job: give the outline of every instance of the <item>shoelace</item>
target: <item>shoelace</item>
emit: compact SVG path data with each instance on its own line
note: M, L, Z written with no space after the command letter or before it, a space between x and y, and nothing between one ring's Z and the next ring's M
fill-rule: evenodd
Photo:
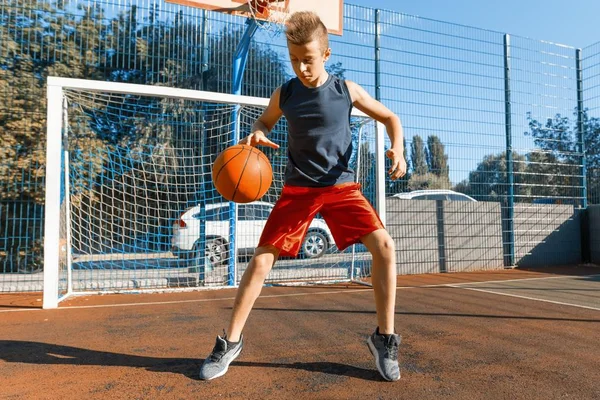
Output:
M398 355L399 345L398 341L394 336L390 336L388 340L386 341L385 346L388 353L390 359L394 361L398 360Z
M220 341L220 338L217 338L215 346L210 356L210 360L215 362L219 361L223 357L227 350L227 345L224 339Z

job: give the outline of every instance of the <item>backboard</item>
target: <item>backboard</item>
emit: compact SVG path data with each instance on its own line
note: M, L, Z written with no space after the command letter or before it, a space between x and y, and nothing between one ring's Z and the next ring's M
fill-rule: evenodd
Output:
M166 0L167 2L194 7L203 8L208 10L249 17L253 17L262 20L266 20L277 23L283 23L288 15L297 11L311 10L317 13L331 34L341 35L343 31L343 0L257 0ZM264 3L267 7L262 7Z

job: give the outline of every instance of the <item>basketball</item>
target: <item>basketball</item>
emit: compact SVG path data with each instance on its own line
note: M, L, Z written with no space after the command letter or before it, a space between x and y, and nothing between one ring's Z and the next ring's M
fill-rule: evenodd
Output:
M214 185L218 192L226 199L238 203L248 203L260 199L267 191L271 185L272 181L272 168L267 156L255 147L239 144L227 148L218 155L213 165L212 176Z

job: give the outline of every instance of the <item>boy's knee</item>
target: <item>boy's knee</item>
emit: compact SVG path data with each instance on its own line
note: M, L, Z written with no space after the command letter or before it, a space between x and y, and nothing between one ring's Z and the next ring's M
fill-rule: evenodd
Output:
M381 249L382 256L389 257L395 253L395 245L394 241L389 234L385 233L387 234L380 240L380 244L379 248Z
M381 230L374 233L375 237L374 236L373 246L369 246L372 254L374 256L385 258L392 258L395 254L395 244L393 239L386 230Z
M254 257L268 257L277 258L279 254L280 250L275 247L272 245L264 245L256 248L254 253Z
M273 246L268 245L256 248L251 263L253 266L255 271L261 273L268 273L272 267L277 258L279 254L279 250Z

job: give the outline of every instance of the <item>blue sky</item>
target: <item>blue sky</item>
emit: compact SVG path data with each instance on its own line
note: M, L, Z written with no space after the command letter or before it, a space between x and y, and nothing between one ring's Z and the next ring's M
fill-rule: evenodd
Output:
M512 111L513 147L519 154L526 154L535 147L532 138L524 133L529 130L526 113L531 112L535 120L544 121L558 114L571 116L576 103L573 47L584 48L600 41L600 30L596 20L600 12L600 0L581 0L576 7L567 7L570 3L564 0L505 0L501 2L486 0L421 0L410 2L398 0L343 0L348 4L393 11L382 15L382 102L402 118L408 144L417 135L423 138L436 134L444 143L449 159L451 182L457 183L464 179L486 155L500 153L505 150L504 93L502 47L502 33L511 33L513 107ZM341 62L347 78L359 83L374 96L373 32L369 30L368 17L355 9L354 25L346 24L344 36L333 38L332 45L334 52L331 62ZM287 51L283 39L261 30L254 39L268 44L287 60ZM178 8L166 2L162 7L166 18L174 18ZM590 63L600 58L600 44L583 53L592 55ZM472 29L429 21L423 18L478 28ZM198 17L198 10L184 6L187 14ZM598 98L597 91L587 90L587 97ZM563 44L569 47L550 45L541 41ZM421 18L402 17L396 12ZM111 12L124 7L119 3ZM144 4L151 4L152 0L140 0ZM595 79L591 84L600 87Z
M505 0L501 1L479 0L422 0L412 1L390 0L344 0L348 3L368 7L386 9L412 15L481 28L573 46L583 48L600 41L600 32L598 21L600 14L600 0L582 0L575 2L560 0Z
M501 35L487 35L482 31L454 27L406 18L402 24L427 27L424 32L429 30L444 33L447 28L462 38L458 43L450 43L448 50L444 49L450 39L444 36L436 36L432 49L423 32L415 41L421 46L413 50L408 40L394 40L386 36L384 57L394 57L383 65L387 88L381 100L402 118L406 137L409 143L416 134L423 137L433 133L443 141L449 160L451 181L455 184L466 178L469 174L486 155L501 153L505 147L502 79L498 80L501 53L495 45L474 45L468 40L489 39L496 42ZM526 114L530 111L536 120L545 121L557 114L571 116L576 103L573 47L584 48L600 42L600 31L597 20L600 10L600 0L583 0L577 3L571 3L564 0L506 0L499 2L487 0L420 0L411 2L396 0L344 0L348 4L387 10L428 19L510 34L513 48L512 83L513 96L512 121L513 149L523 155L535 148L532 137L524 134L529 130ZM454 63L470 59L477 58L474 64ZM585 54L597 54L599 46L595 47ZM548 45L541 41L561 44L569 47ZM349 73L348 79L361 79ZM469 65L479 70L464 70ZM397 55L390 49L398 47ZM411 35L407 29L402 35Z

